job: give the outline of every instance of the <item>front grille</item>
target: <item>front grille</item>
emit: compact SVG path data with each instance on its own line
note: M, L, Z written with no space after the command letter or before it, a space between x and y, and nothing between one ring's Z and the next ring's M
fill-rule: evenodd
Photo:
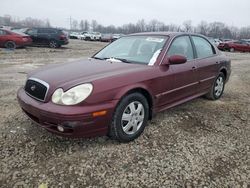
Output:
M36 100L43 101L45 100L47 94L48 88L49 90L49 85L45 82L41 80L34 78L29 78L26 83L25 88L26 93L30 96L36 99Z

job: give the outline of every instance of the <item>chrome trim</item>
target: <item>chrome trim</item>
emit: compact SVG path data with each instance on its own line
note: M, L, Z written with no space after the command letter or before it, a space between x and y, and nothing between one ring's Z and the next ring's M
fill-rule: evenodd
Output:
M213 76L205 79L200 80L200 83L207 81L208 81L215 78L217 76Z
M29 80L32 80L37 82L45 86L47 89L43 100L37 98L33 96L27 92L26 93L26 89L25 92L26 94L35 99L39 101L44 102L47 96L49 89L49 84L46 82L37 78L31 77L29 78L28 78L26 82Z
M193 82L193 83L185 85L186 86L182 86L171 90L165 91L167 92L163 92L161 93L156 95L156 98L158 98L162 96L166 95L179 90L184 89L191 86L198 84L200 83L198 82Z

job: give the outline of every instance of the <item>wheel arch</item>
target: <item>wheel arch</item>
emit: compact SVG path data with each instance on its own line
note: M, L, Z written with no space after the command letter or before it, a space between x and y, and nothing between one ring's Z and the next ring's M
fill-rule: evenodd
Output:
M223 66L220 70L220 73L223 73L225 77L225 80L227 80L228 72L227 74L227 69L224 67Z
M154 102L152 93L145 87L140 85L141 86L137 85L139 86L129 87L127 88L122 90L116 97L121 101L123 97L124 97L132 93L139 93L143 95L146 99L148 101L149 109L149 119L151 120L153 116L153 108Z

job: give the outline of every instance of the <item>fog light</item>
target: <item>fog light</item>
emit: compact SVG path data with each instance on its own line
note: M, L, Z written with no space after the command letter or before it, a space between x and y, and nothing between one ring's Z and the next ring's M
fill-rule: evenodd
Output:
M57 126L58 131L63 132L64 132L64 128L60 125Z

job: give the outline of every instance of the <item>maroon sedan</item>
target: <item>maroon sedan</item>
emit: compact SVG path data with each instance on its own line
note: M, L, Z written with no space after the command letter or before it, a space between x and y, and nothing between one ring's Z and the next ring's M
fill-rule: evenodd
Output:
M218 47L220 50L234 52L234 51L245 52L250 52L250 43L249 43L245 41L229 41L231 42L220 43Z
M59 135L73 137L85 137L101 135L107 135L122 142L127 142L135 139L142 133L149 119L156 113L198 97L204 95L213 100L219 99L222 95L224 90L224 86L230 75L230 60L227 58L210 43L208 39L200 35L181 33L140 33L123 37L110 44L87 60L48 66L35 71L28 75L25 86L18 91L18 100L22 109L30 118L41 126L49 131Z
M3 47L11 49L15 49L17 47L21 47L29 45L32 43L32 40L28 35L11 31L3 29L0 29L0 47Z

